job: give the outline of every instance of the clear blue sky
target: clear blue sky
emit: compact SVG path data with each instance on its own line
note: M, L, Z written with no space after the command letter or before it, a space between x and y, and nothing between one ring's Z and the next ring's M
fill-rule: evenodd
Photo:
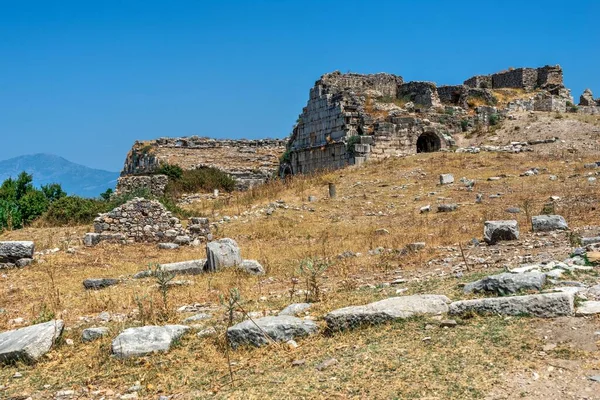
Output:
M559 64L564 68L566 85L572 89L575 100L587 86L600 96L600 2L596 0L566 1L326 1L209 1L13 0L0 0L0 159L38 152L52 153L89 166L116 171L121 169L127 151L135 140L171 136L199 135L220 138L286 137L307 99L309 89L321 74L335 70L366 73L387 72L398 74L409 80L427 80L442 84L456 84L475 74L491 73L511 67Z

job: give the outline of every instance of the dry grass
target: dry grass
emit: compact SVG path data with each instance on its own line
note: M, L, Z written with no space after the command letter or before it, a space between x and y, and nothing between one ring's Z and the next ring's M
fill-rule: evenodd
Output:
M137 380L144 384L143 396L150 398L160 393L184 393L186 398L478 398L499 383L499 372L536 362L530 356L538 343L530 331L531 319L476 318L464 321L455 330L439 329L434 322L420 319L330 336L322 334L298 342L302 345L293 351L282 345L233 352L236 384L229 384L223 339L184 338L170 353L121 362L110 357L110 339L83 345L79 339L82 328L95 325L79 319L106 311L131 317L124 322L109 322L113 334L140 321L139 305L151 311L144 317L148 323L180 323L184 316L171 310L161 317L159 293L153 279L133 280L128 277L151 264L205 258L203 249L187 248L172 252L160 251L151 245L117 245L104 243L94 248L43 256L43 262L26 269L6 271L0 282L0 294L6 313L0 315L0 329L11 328L9 320L20 316L31 321L50 312L65 320L70 329L63 335L76 341L73 347L61 344L35 366L7 367L0 372L0 383L9 385L4 394L33 393L50 384L46 393L71 387L123 391ZM291 279L299 276L298 265L305 257L325 257L333 263L322 278L325 297L310 312L316 317L338 307L369 302L395 295L395 287L363 288L366 283L377 285L399 275L409 279L409 293L443 293L455 299L460 296L455 280L423 278L440 275L439 266L429 266L428 261L446 254L441 246L453 246L481 236L484 220L515 218L504 209L515 205L535 216L552 195L562 196L555 209L566 218L572 228L600 224L597 188L586 181L582 164L593 159L561 159L535 154L452 154L436 153L370 163L366 166L272 182L254 190L190 206L194 212L217 219L225 215L242 217L220 226L216 236L234 237L242 248L244 258L258 259L267 269L267 277L252 277L230 271L192 277L193 285L170 289L169 300L174 307L198 302L218 308L220 295L238 287L247 310L267 312L305 298L301 295L290 296ZM65 229L33 229L2 235L1 240L34 238L39 248L66 247L90 227ZM368 251L379 246L396 249L417 241L427 242L427 250L415 254L367 256ZM84 291L81 281L90 277L121 277L121 285L96 292ZM468 191L458 182L450 186L437 186L439 173L453 173L457 180L463 176L477 181L474 192ZM461 204L457 212L418 214L421 205L454 202ZM277 208L271 217L259 211L274 200L284 200L289 209ZM339 360L339 365L318 373L313 366L332 356ZM337 255L347 250L365 254L361 257L338 260ZM337 198L327 198L327 182L337 183ZM530 178L517 176L532 166L543 172ZM525 213L517 215L523 233L527 234L529 223ZM224 316L221 309L210 323L222 330ZM474 204L476 192L485 194L484 204ZM305 359L305 365L292 368L291 361ZM25 375L21 380L9 379L17 370ZM500 181L488 182L486 178L506 174ZM389 229L390 235L376 235L378 228ZM318 202L307 203L309 194L318 197ZM501 199L488 199L494 193L503 193ZM556 182L548 179L550 173L560 177Z

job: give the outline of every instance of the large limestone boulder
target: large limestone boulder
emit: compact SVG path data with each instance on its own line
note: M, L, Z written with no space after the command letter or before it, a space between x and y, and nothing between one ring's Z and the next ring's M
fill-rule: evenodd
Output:
M584 301L577 307L576 311L576 315L579 316L584 316L600 314L600 301Z
M532 228L534 232L542 232L558 230L567 230L568 226L565 220L562 216L558 215L542 215L538 216L532 216Z
M270 316L251 320L247 320L228 328L227 333L228 340L233 348L243 345L250 345L258 347L268 344L272 341L279 342L285 342L300 337L307 336L316 332L318 328L313 321L300 319L292 316Z
M464 293L481 292L489 292L501 295L513 294L523 290L535 290L540 291L545 283L546 279L546 275L538 271L531 271L519 274L511 273L505 273L489 276L477 281L467 284L464 288Z
M241 252L239 247L235 240L228 238L213 241L208 243L206 248L207 254L207 258L206 271L213 272L223 268L238 266L242 263Z
M30 241L4 241L0 243L0 263L14 263L20 259L26 258L33 259L34 249L34 242Z
M442 295L414 295L410 296L393 297L365 305L347 307L335 310L327 314L325 318L327 325L330 330L340 330L351 329L361 325L365 325L369 324L373 325L378 324L392 320L408 318L414 315L423 314L439 314L448 312L448 303L450 303L450 299Z
M502 221L486 221L484 227L484 239L486 243L491 244L495 244L500 241L518 240L519 236L519 231L518 222L515 220L504 220Z
M574 298L572 293L559 292L555 293L540 294L520 296L506 297L488 298L458 301L451 303L449 308L451 314L461 314L471 312L486 314L515 315L526 315L543 318L549 318L563 316L571 316L574 312Z
M166 325L164 326L148 326L133 328L129 328L120 333L112 342L112 351L115 356L119 358L137 357L142 356L156 352L165 352L169 350L174 341L182 337L189 328L188 326L180 325Z
M238 267L250 274L255 275L264 275L265 273L264 267L256 260L243 260L242 262Z
M0 362L5 363L23 362L28 363L33 363L50 350L51 347L61 334L64 326L63 320L53 320L51 321L0 333Z

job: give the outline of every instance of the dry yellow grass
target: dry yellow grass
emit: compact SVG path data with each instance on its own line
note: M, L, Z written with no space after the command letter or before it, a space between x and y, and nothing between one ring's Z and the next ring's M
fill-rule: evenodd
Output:
M230 271L192 277L193 285L173 288L169 293L169 314L162 318L162 304L153 279L133 280L128 277L151 264L205 258L204 249L186 248L172 252L160 251L153 245L119 245L103 243L93 249L81 248L73 254L61 252L43 257L43 262L21 270L9 270L0 281L1 302L0 329L11 329L10 320L20 316L32 321L49 311L64 319L69 329L63 336L74 340L75 346L60 344L37 365L8 367L0 371L0 384L8 385L0 395L36 394L41 398L62 388L123 391L137 381L142 381L144 398L154 398L159 394L181 393L184 398L480 398L492 387L500 384L502 371L535 364L536 337L531 333L532 319L477 318L466 320L453 330L425 327L436 322L419 319L329 336L322 334L300 341L300 348L293 350L281 345L233 352L236 384L229 381L222 337L202 339L189 335L169 353L123 362L110 357L110 339L83 345L79 339L82 328L94 325L80 320L83 315L92 317L103 311L131 316L124 322L110 322L112 336L138 321L148 323L180 323L183 317L172 309L185 304L198 303L219 306L219 296L238 287L248 312L280 309L291 301L303 301L303 295L290 296L291 279L298 276L299 261L306 257L323 257L333 262L322 278L325 296L310 312L318 317L337 307L366 303L394 295L395 288L364 288L365 283L379 284L399 275L409 278L438 273L426 262L443 254L439 246L452 246L482 235L484 220L515 218L504 210L512 205L537 215L551 195L561 196L556 209L575 229L600 223L597 186L587 183L583 164L593 159L561 159L535 154L454 154L436 153L370 163L364 166L293 179L286 183L276 181L246 193L235 193L231 198L209 201L190 206L197 213L217 220L223 215L242 216L218 227L217 237L232 237L240 244L244 258L257 259L267 268L267 277L253 277ZM35 239L39 249L72 246L89 227L31 229L3 234L0 239ZM461 295L454 279L422 279L408 282L409 293L439 292L456 299ZM397 249L417 240L427 242L426 251L407 255L366 256L367 251L380 246ZM84 291L82 280L91 277L116 277L125 280L120 285L96 292ZM459 183L449 186L437 186L439 173L453 173L457 181L463 176L477 181L474 192L469 192ZM461 204L457 212L418 214L421 205L454 202ZM284 200L289 209L277 208L272 217L255 211L277 200ZM340 364L319 373L313 367L330 356L338 359ZM366 254L361 257L340 260L335 256L347 250ZM541 175L519 178L521 172L533 166L542 171ZM327 199L327 182L337 184L337 198ZM529 224L525 213L516 216L526 236ZM224 314L221 309L212 322L222 332ZM143 320L136 310L141 305L154 311ZM484 204L473 203L477 192L485 194ZM305 365L293 368L291 361L305 359ZM499 181L486 181L489 176L507 175ZM376 235L376 229L389 229L390 235ZM17 370L23 373L23 379L10 379ZM307 196L315 195L319 201L307 203ZM488 199L493 193L503 193L500 199ZM560 177L555 181L548 180L550 173Z

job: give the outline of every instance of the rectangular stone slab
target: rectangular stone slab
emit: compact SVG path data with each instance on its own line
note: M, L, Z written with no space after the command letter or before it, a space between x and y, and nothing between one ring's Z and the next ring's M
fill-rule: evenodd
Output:
M61 335L64 325L63 320L53 320L48 322L0 333L0 362L7 364L18 362L33 363L50 350L57 338Z
M448 312L448 304L451 301L446 296L440 295L414 295L408 296L393 297L365 305L353 306L343 308L335 310L326 315L325 319L330 330L342 330L351 329L361 325L374 325L393 320L398 319L408 318L414 315L423 314L439 314Z
M574 296L570 293L548 293L542 294L520 296L487 298L458 301L451 303L449 309L451 314L460 314L471 312L486 314L515 315L525 315L543 318L548 318L573 315L574 311Z
M0 243L0 262L14 262L20 259L25 258L33 258L34 252L34 242L30 241L4 241Z
M191 275L202 274L206 263L206 259L195 260L185 261L173 263L161 264L160 267L163 271L170 272L176 274L187 274Z

